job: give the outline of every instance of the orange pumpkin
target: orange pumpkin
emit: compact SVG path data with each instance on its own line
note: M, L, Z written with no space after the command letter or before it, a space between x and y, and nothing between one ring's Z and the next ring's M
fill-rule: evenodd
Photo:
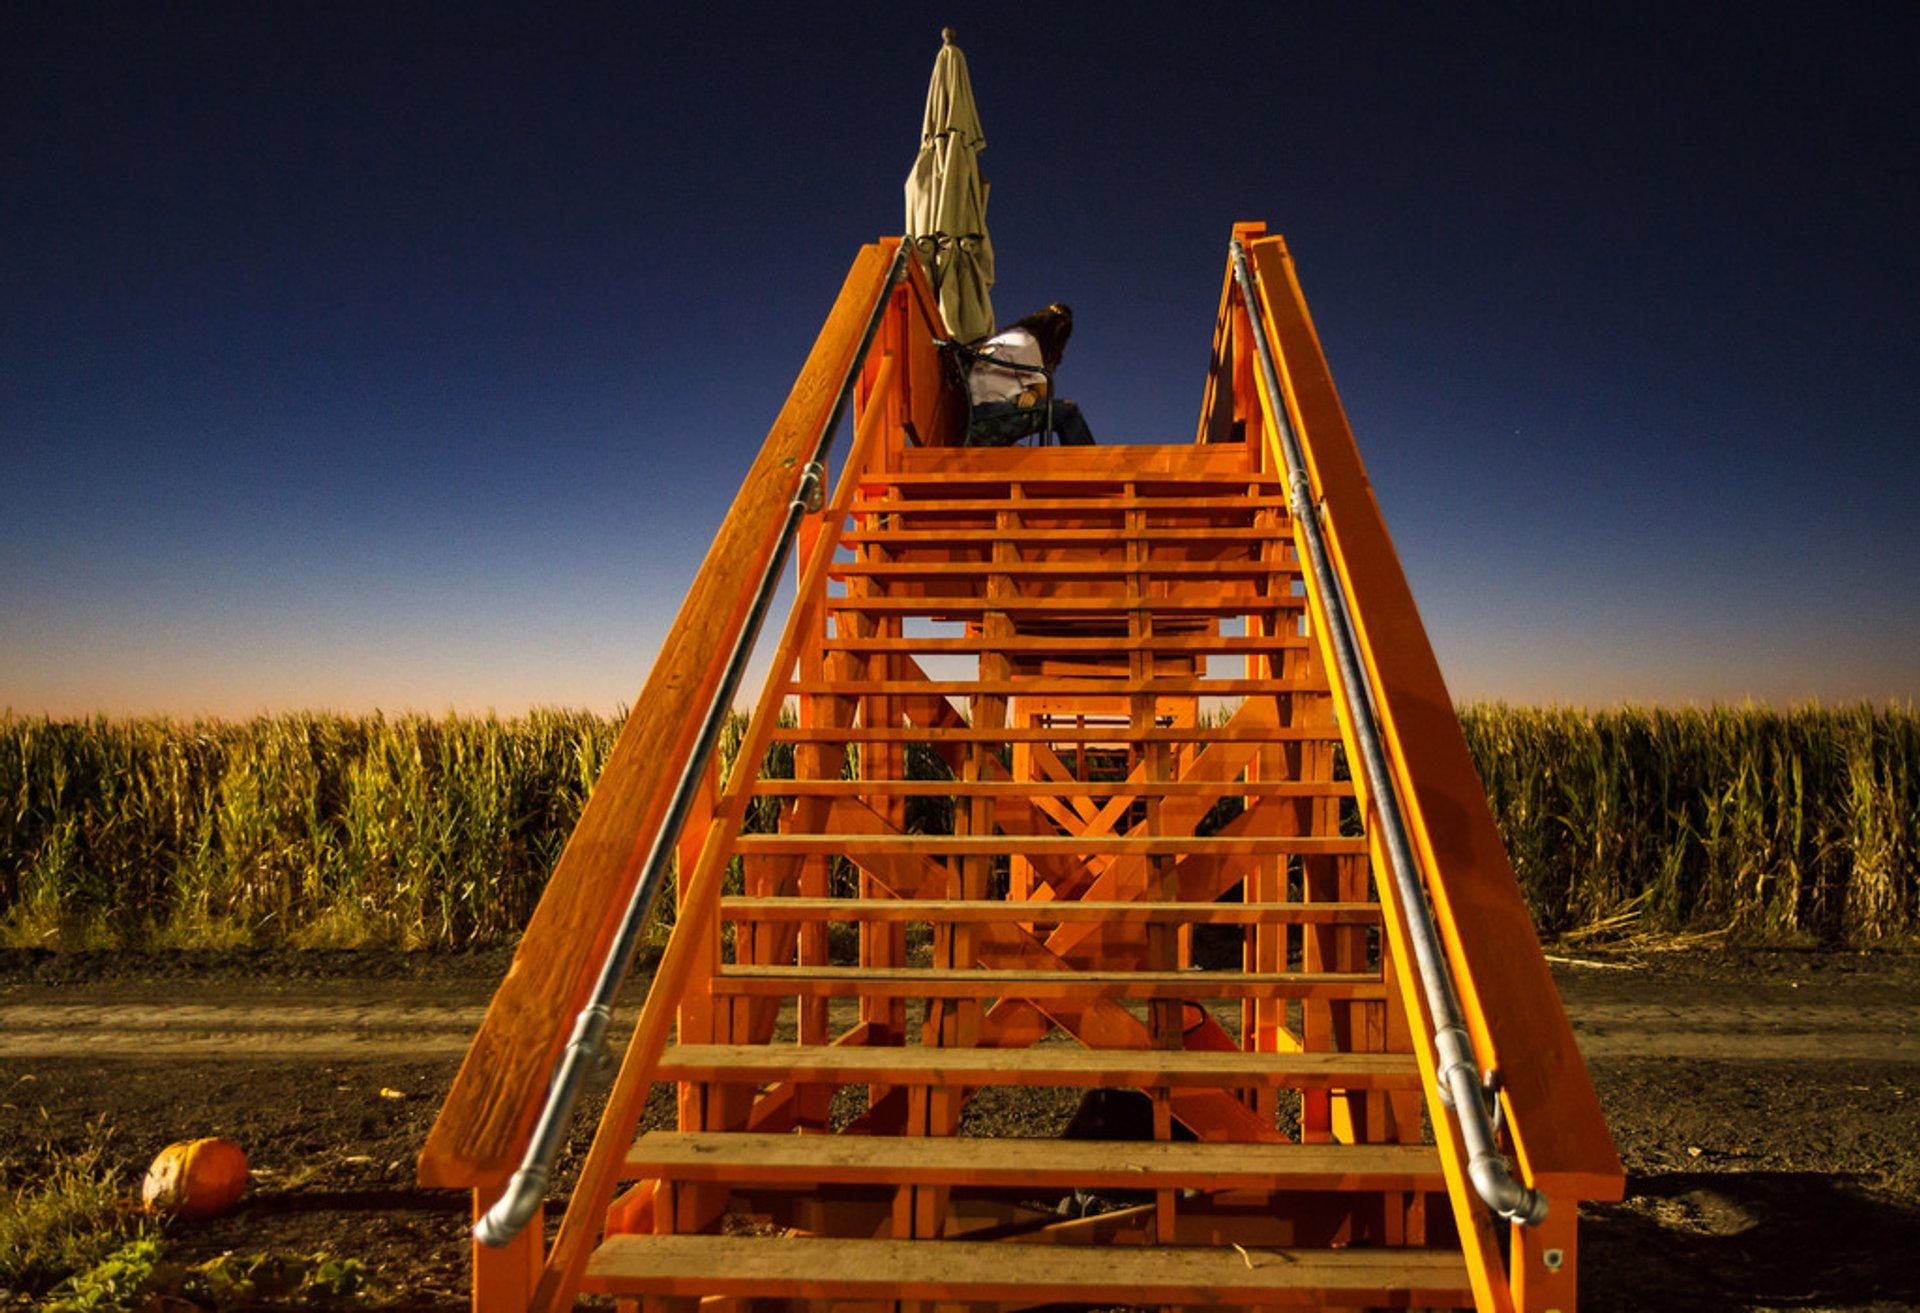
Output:
M225 1211L241 1198L248 1182L248 1166L244 1152L237 1143L224 1138L210 1137L171 1144L154 1159L143 1184L143 1200L149 1211L169 1213L187 1217L206 1217Z

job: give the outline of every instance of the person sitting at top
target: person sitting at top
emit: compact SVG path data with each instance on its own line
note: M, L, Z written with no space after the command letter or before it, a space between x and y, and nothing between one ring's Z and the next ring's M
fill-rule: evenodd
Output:
M1047 409L1048 376L997 364L991 359L976 359L968 378L972 418L967 445L1000 447L1038 430L1045 420L1034 421L1035 413ZM1057 302L1010 325L977 349L978 355L1006 360L1009 365L1043 366L1050 371L1057 368L1072 328L1072 312L1069 306ZM1063 445L1092 445L1094 440L1087 423L1074 401L1056 397L1052 402L1053 427Z

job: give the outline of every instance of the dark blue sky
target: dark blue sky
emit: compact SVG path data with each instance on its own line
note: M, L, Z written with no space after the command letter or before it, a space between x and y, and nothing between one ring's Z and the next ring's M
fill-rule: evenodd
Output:
M625 705L643 681L655 647L861 242L896 232L940 26L957 27L985 124L1002 319L1063 298L1079 323L1063 377L1104 441L1190 441L1232 222L1258 218L1288 238L1375 485L1456 696L1585 703L1920 696L1920 5L838 5L803 10L608 4L44 4L0 10L0 706L31 713Z

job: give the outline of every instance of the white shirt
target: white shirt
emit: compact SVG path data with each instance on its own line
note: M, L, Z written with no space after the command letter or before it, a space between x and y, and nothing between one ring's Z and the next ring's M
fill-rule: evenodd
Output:
M1037 372L1021 372L982 360L974 363L969 376L969 391L972 405L1014 401L1023 390L1044 388L1046 378ZM1037 340L1031 333L1023 329L1011 329L992 338L979 351L1019 364L1039 366L1044 362Z

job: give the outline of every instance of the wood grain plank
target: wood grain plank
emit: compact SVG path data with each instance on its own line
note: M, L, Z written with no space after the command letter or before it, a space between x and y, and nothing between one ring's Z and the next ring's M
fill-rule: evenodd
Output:
M1066 696L1256 696L1292 693L1325 695L1330 691L1324 680L1308 678L1226 678L1122 677L1118 678L1025 676L1008 679L956 680L793 680L786 686L790 694L824 693L842 696L928 695L942 697L1000 696L1035 698Z
M1276 493L1213 498L1170 496L1035 497L1022 500L1017 506L1022 515L1063 512L1090 517L1129 512L1204 512L1241 517L1258 510L1286 510L1288 502L1284 496ZM879 513L908 516L940 514L996 515L1009 507L1005 498L930 498L921 500L889 497L855 501L851 509L856 514Z
M1367 853L1366 839L1335 836L1282 834L1221 836L1104 834L1060 835L996 834L974 835L827 833L815 834L792 833L741 836L735 850L744 855L889 855L919 857L956 856L973 857L1007 854L1058 855L1119 854L1148 857L1266 856L1292 854L1359 856Z
M1510 1125L1524 1170L1580 1180L1589 1198L1619 1198L1623 1171L1470 755L1450 695L1370 485L1284 244L1269 238L1253 243L1250 254L1266 293L1275 348L1282 356L1316 485L1327 507L1329 549L1346 584L1363 657L1373 672L1378 709L1437 914L1457 946L1457 988L1483 1062L1500 1068Z
M1428 1144L1243 1144L1164 1141L1100 1141L997 1137L726 1134L653 1131L640 1136L626 1158L627 1171L634 1177L664 1177L679 1181L742 1182L779 1185L940 1183L992 1187L1068 1185L1089 1189L1256 1189L1335 1191L1439 1189L1443 1185L1437 1152Z
M861 332L886 280L893 249L876 244L860 250L810 355L718 532L546 888L429 1134L417 1167L423 1185L483 1188L498 1184L516 1165L559 1050L586 998L673 787L689 758L697 719L688 712L711 699L725 654L744 624L747 599L771 555L777 525L853 360Z
M915 596L839 597L829 599L828 608L832 613L925 616L1003 614L1018 616L1032 614L1066 616L1081 614L1104 616L1130 610L1148 610L1157 615L1259 615L1275 611L1302 611L1306 605L1305 597L1260 593L1250 585L1242 589L1184 590L1177 594L1161 595L1116 592L1086 596L987 597L967 594L927 593Z
M1337 902L1231 903L1049 900L1041 902L848 898L755 897L734 896L722 899L722 919L748 921L787 919L880 922L946 922L967 921L1052 925L1073 921L1091 921L1103 924L1378 924L1379 904Z
M1270 653L1304 649L1314 640L1298 635L1268 636L1209 635L1197 636L1156 634L1145 638L1062 636L969 637L831 638L824 642L825 650L854 652L951 653L1070 654L1079 653L1124 654L1136 651L1169 654L1231 655L1249 653Z
M1148 781L1144 780L1048 782L1044 781L879 780L763 779L753 785L755 795L870 797L907 796L930 797L996 797L1019 798L1068 794L1097 798L1130 797L1280 797L1295 798L1355 796L1350 781L1239 780L1228 783L1206 780Z
M1275 1250L1226 1247L1015 1245L960 1241L846 1240L823 1237L611 1236L592 1261L585 1289L596 1292L700 1297L839 1300L861 1299L1117 1305L1236 1305L1390 1307L1459 1306L1467 1289L1464 1265L1458 1252L1408 1249Z
M797 743L842 742L950 743L1079 743L1102 744L1141 743L1221 743L1338 742L1337 731L1296 725L1185 727L1140 727L1127 724L1105 725L1065 725L1038 727L962 728L933 729L855 726L783 726L774 731L773 741Z
M995 1048L945 1048L921 1046L803 1046L783 1043L764 1045L679 1045L666 1048L658 1074L664 1080L763 1083L788 1080L849 1084L951 1085L973 1087L989 1083L1018 1086L1212 1089L1294 1088L1411 1089L1419 1082L1418 1068L1412 1054L1267 1052L1087 1048L1070 1042Z
M980 969L730 966L719 970L709 987L716 996L775 997L779 996L967 999L1006 997L1076 1000L1127 998L1181 1000L1251 998L1384 999L1387 991L1379 976L1361 973L1196 971L1041 971Z

